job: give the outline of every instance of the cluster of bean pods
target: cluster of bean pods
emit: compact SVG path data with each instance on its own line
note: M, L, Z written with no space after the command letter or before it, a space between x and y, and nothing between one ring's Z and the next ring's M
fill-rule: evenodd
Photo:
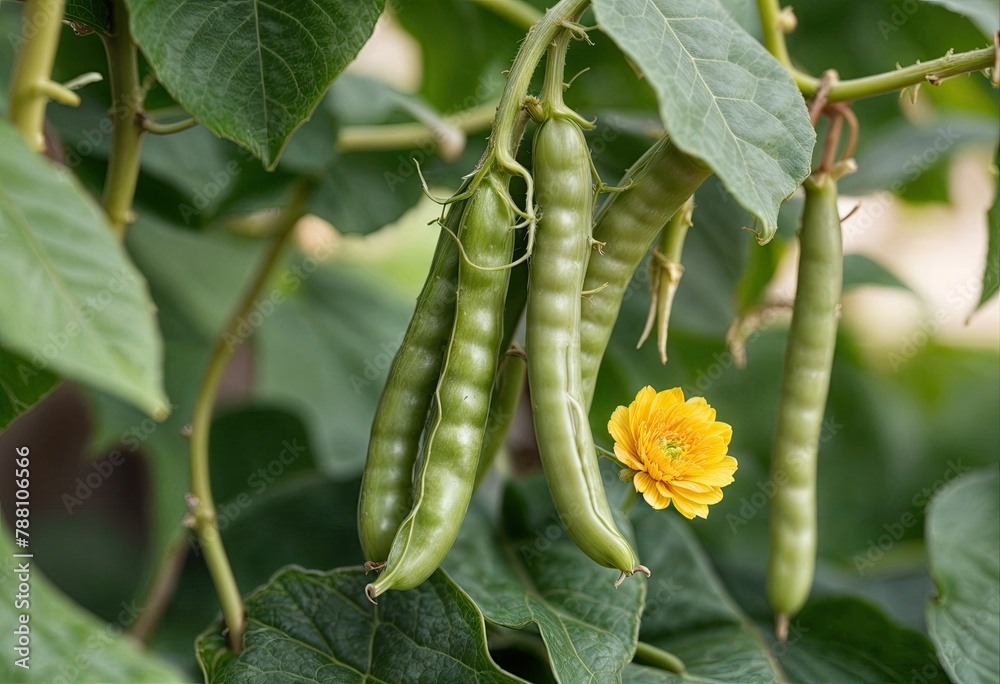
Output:
M539 453L557 511L571 539L595 562L620 571L618 582L637 571L648 572L616 524L603 485L587 416L599 367L628 282L662 228L710 173L663 138L627 172L621 187L594 218L595 180L582 126L590 125L563 103L563 63L573 31L570 26L550 45L542 99L531 98L525 109L539 122L533 145L533 178L538 218L521 222L530 230L528 280L510 285L515 217L527 215L516 208L507 191L510 175L506 167L485 155L478 172L449 203L433 262L402 344L390 368L373 423L359 505L359 532L368 567L381 573L366 589L371 601L389 589L406 590L424 582L440 564L457 537L475 487L502 443L519 397L526 366ZM507 351L522 309L525 309L525 350Z

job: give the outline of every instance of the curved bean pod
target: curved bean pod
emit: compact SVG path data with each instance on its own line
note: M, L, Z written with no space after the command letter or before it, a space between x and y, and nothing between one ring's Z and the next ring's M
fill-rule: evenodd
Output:
M365 589L370 600L390 589L405 590L418 586L434 572L455 541L471 499L483 440L503 329L504 304L510 269L482 270L507 265L511 260L514 234L512 210L505 196L508 176L495 170L485 174L468 202L458 235L467 256L459 261L458 293L453 330L446 351L432 409L434 414L427 435L422 466L413 485L413 506L394 537L383 574Z
M526 349L534 424L541 461L557 511L570 537L594 561L628 575L641 568L634 552L617 527L607 500L584 404L580 370L580 300L591 244L590 229L593 195L588 149L579 125L558 115L541 124L534 141L534 170L540 215L533 255L529 265L529 282L526 321Z
M458 275L459 250L450 234L441 231L430 269L402 343L393 360L374 416L359 500L358 522L360 541L367 560L376 566L387 559L395 533L410 510L411 484L427 415L439 377L444 351L453 328ZM465 203L450 206L446 224L454 231L459 228Z

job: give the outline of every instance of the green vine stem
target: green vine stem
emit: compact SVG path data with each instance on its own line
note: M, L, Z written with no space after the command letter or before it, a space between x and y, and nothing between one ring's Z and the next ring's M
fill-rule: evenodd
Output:
M340 130L337 141L337 150L344 153L379 150L393 150L415 148L441 143L439 132L425 123L413 122L409 123L374 125L346 125ZM497 109L497 102L493 101L482 105L444 116L443 120L450 126L464 133L470 133L487 128L494 119Z
M847 102L898 91L925 83L938 85L948 78L994 67L999 49L995 46L956 54L950 53L940 58L887 72L860 78L841 81L831 84L825 99L828 103ZM795 24L788 7L782 10L779 0L756 0L762 26L763 42L768 50L790 73L799 89L807 99L815 96L822 85L821 79L806 74L792 65L784 36Z
M144 90L140 84L136 46L131 36L125 0L113 0L111 4L112 14L112 31L104 40L108 59L112 104L109 114L113 124L110 153L104 189L104 205L114 233L122 240L127 227L133 220L132 206L140 168L140 151L141 145Z
M913 86L923 84L938 85L946 79L956 76L986 69L993 66L996 53L995 48L990 47L961 53L952 53L936 59L888 72L860 78L839 81L831 85L826 98L828 103L845 102L898 91ZM821 85L820 79L800 74L797 80L800 89L806 97L814 97Z
M498 15L523 28L528 29L543 17L542 12L531 5L521 0L471 0L476 4L488 9Z
M781 9L779 0L757 0L758 13L760 17L762 30L762 41L766 49L788 70L793 70L785 39L788 26L787 14Z
M199 122L195 119L190 117L175 122L165 123L156 122L147 116L143 116L141 126L144 131L156 135L168 135L184 131L197 126Z
M652 645L646 642L638 641L634 660L638 663L653 666L677 674L683 674L686 669L684 663L675 655Z
M39 153L45 150L44 125L46 105L50 99L71 106L79 106L80 98L64 86L50 80L58 46L64 12L64 0L26 0L21 26L23 43L18 51L11 77L8 117L12 124L21 131L29 145ZM34 34L27 38L27 30L29 26L34 28Z
M186 496L190 515L186 523L195 530L219 599L231 649L235 652L242 651L245 620L243 602L218 530L216 512L210 484L208 445L214 402L221 379L235 348L225 341L236 335L240 323L253 307L262 290L271 279L295 225L305 212L305 203L313 186L301 183L289 204L275 219L278 235L234 314L217 340L195 401L190 434L190 493Z
M536 218L534 210L534 184L532 176L515 158L513 141L516 122L523 107L532 76L539 62L558 33L564 29L589 6L591 0L560 0L528 32L516 56L508 76L497 110L488 146L478 169L469 186L470 193L495 165L512 175L522 176L527 186L524 211L517 210L527 222L529 231L533 231Z

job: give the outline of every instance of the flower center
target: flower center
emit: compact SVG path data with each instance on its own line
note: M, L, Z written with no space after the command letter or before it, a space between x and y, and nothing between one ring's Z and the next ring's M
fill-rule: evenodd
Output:
M667 438L660 438L658 445L662 453L672 461L682 456L684 452L683 446L673 439Z

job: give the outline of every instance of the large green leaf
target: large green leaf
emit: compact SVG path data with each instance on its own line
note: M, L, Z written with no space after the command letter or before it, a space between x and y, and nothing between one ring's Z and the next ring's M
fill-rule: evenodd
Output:
M10 684L71 681L78 682L121 682L159 684L188 681L182 673L142 649L131 639L122 637L123 630L133 623L141 608L135 605L124 605L117 624L104 623L69 600L41 574L34 558L16 558L13 554L30 553L30 549L16 549L5 525L0 531L0 555L3 559L0 575L0 585L10 599L0 602L0 621L5 626L0 640L5 656L0 663L0 680ZM24 605L17 605L15 597L22 582L29 585ZM28 642L28 652L18 652L22 640Z
M58 380L56 376L48 372L35 373L27 360L0 347L0 431L7 427L14 419L28 410L55 387Z
M519 629L534 622L546 644L556 679L565 684L606 684L620 680L620 672L634 652L639 622L639 613L645 593L645 580L637 576L626 580L616 591L613 584L618 572L595 564L567 537L552 506L551 499L542 477L510 482L505 490L503 532L494 531L490 516L475 505L467 515L458 543L446 559L445 568L474 600L489 622Z
M994 466L966 475L952 483L930 503L927 522L927 548L931 572L938 587L938 597L929 605L927 615L929 631L944 665L952 679L961 684L1000 680L1000 470Z
M769 683L779 678L779 671L773 655L755 627L726 593L689 528L689 523L681 521L672 511L658 512L640 508L636 530L641 556L655 573L651 578L639 637L642 641L677 655L686 665L686 675L680 676L638 665L630 665L623 680L629 684L647 684L686 681L699 682L738 682L742 684Z
M927 684L947 684L948 679L942 670L926 637L916 632L899 627L873 606L855 598L830 598L811 602L792 622L787 643L781 644L772 642L771 646L791 682L823 682L829 684L874 684L923 682Z
M471 682L507 684L523 681L500 670L492 660L486 647L484 619L467 595L440 571L419 587L408 592L392 592L380 598L378 607L369 604L363 588L371 579L360 569L339 569L324 573L290 566L274 576L271 581L246 598L248 626L245 651L233 656L216 626L198 638L198 657L209 684L282 684L286 682L322 682L328 684L362 684L366 682L391 682L395 684L415 684L419 682Z
M316 265L314 258L296 254L276 282L286 298L269 314L265 311L271 301L262 302L264 323L253 339L256 355L256 396L298 412L308 425L321 471L337 477L359 473L364 463L370 425L389 364L399 346L411 308L383 282L347 264Z
M290 135L309 116L332 81L355 56L370 36L385 0L287 0L279 4L258 0L181 0L174 2L159 0L128 0L134 37L153 66L161 83L182 106L213 132L232 139L249 148L269 168L274 168Z
M31 361L22 365L21 377L49 370L118 395L161 419L168 411L162 385L162 346L145 280L129 261L99 209L73 178L28 148L18 130L0 122L0 281L0 290L7 294L0 299L0 343Z
M1000 13L995 0L923 0L923 1L941 5L957 13L967 17L985 34L989 36L1000 29Z
M990 173L994 180L994 202L987 216L988 244L986 260L984 268L982 292L977 308L989 301L1000 289L1000 184L1000 144L998 144L995 163Z
M765 243L776 231L778 208L809 173L815 134L799 91L785 69L714 0L597 0L594 4L599 24L642 70L658 95L664 126L681 149L708 164L735 197L759 221L758 238Z

